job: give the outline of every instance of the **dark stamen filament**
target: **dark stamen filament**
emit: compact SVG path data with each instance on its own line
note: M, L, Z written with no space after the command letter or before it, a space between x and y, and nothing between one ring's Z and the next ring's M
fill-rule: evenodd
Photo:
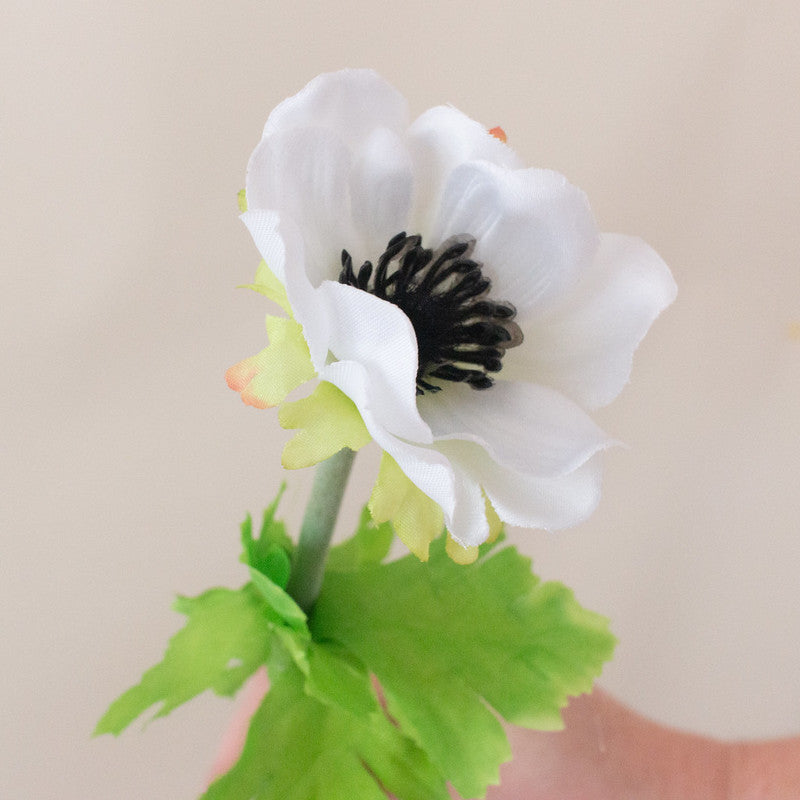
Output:
M346 250L342 250L339 282L371 293L398 306L409 318L416 334L419 356L416 393L437 392L442 388L430 379L465 382L475 389L490 388L494 381L487 373L500 371L505 350L522 342L522 332L513 319L517 311L510 302L488 300L491 283L482 273L482 265L470 258L475 245L474 238L464 235L450 237L435 251L423 247L421 237L402 232L391 238L375 266L368 260L355 273L351 256Z

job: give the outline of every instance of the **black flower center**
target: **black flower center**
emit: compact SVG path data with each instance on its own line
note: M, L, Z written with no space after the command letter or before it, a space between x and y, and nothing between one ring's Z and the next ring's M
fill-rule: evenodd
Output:
M502 359L506 349L522 343L523 333L513 319L517 311L510 302L489 300L491 281L482 274L482 264L470 258L476 239L465 234L450 237L435 251L422 246L421 236L401 232L392 238L375 266L368 260L355 272L350 254L342 250L342 268L338 282L366 291L399 307L410 320L417 338L419 363L416 381L418 394L439 391L442 387L430 381L466 382L474 389L490 388L495 381L488 375L502 369Z

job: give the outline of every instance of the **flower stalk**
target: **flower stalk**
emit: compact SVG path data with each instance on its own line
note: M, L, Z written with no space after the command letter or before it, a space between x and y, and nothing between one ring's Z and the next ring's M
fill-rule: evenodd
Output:
M348 448L344 448L317 466L310 499L302 523L298 544L295 551L287 592L307 614L313 606L321 588L327 554L346 485L356 453Z

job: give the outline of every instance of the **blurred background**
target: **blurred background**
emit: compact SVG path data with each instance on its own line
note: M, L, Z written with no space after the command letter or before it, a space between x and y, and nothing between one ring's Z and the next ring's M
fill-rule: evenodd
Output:
M199 794L233 703L208 695L142 731L138 723L119 740L88 738L104 707L156 660L183 619L169 609L174 596L246 580L238 558L238 524L248 510L258 516L281 482L278 453L287 436L272 413L246 408L222 380L225 368L262 347L265 303L235 286L251 279L259 257L236 211L247 160L271 108L320 72L347 66L373 66L409 98L412 115L447 101L488 126L501 125L527 164L557 169L588 192L601 229L641 235L672 267L681 292L638 351L630 386L599 420L629 447L607 453L603 501L591 521L567 533L512 532L542 576L571 584L584 604L611 617L621 644L601 683L632 707L664 723L728 738L800 734L800 530L800 103L800 6L793 2L496 2L489 4L348 2L17 2L5 0L0 38L0 304L0 576L0 798L192 798ZM359 458L341 524L352 525L378 461L368 452ZM300 520L312 474L291 474L282 509L290 523Z

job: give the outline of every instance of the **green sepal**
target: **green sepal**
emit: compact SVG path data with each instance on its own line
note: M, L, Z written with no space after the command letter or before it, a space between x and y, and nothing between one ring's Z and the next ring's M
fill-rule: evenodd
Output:
M238 207L241 213L243 213L247 211L246 189L244 188L237 193L237 199Z

